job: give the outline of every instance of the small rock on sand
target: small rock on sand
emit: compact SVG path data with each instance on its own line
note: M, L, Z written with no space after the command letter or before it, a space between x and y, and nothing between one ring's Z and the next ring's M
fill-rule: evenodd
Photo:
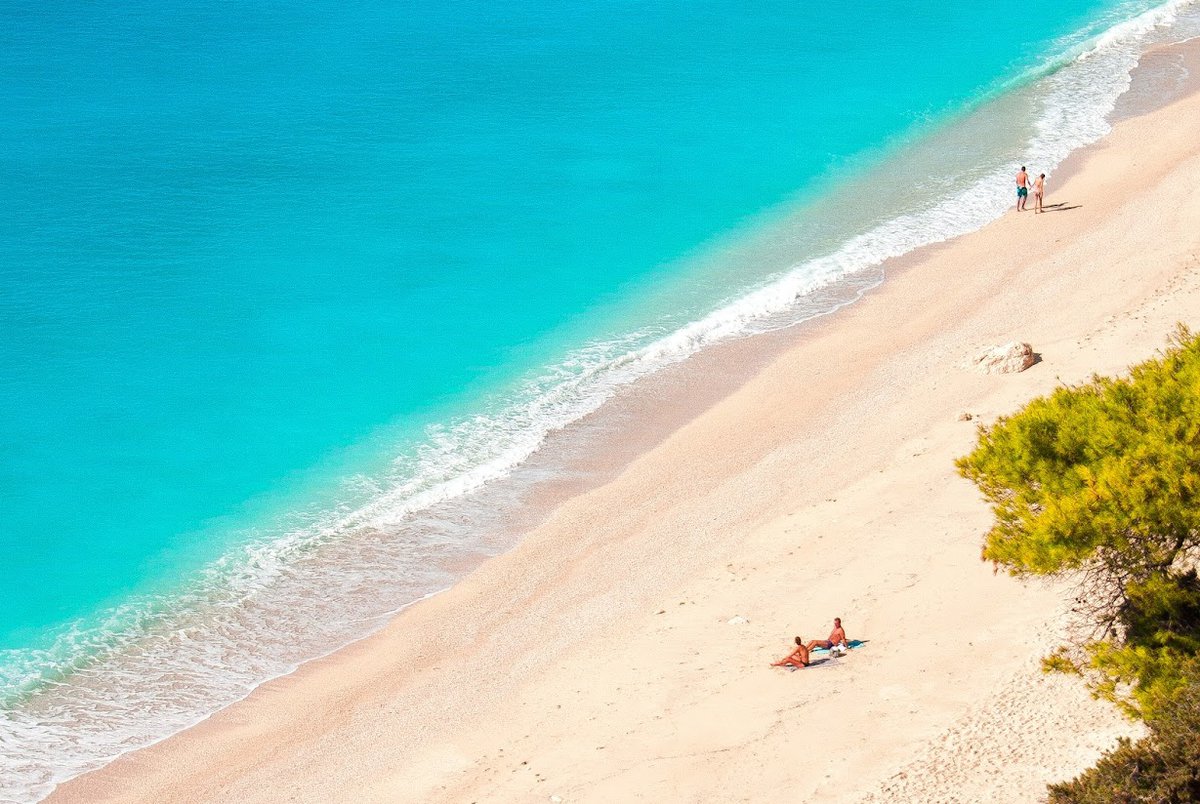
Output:
M972 362L973 367L984 373L992 374L1017 373L1026 369L1033 365L1037 359L1030 344L1021 342L1012 342L989 348L975 358Z

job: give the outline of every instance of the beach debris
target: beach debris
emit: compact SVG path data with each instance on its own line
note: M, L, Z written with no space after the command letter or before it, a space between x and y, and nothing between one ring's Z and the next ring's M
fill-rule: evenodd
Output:
M727 624L732 625L739 625L746 624L750 621L748 619L740 615L736 615L727 621Z
M961 412L958 417L958 421L964 421L962 422L971 421L974 419L974 414L967 412Z
M554 802L554 804L560 804L565 800L560 796L556 794L549 796L549 801Z
M1015 373L1023 371L1036 363L1037 358L1030 344L1016 341L989 348L975 358L972 363L977 370L989 374L1000 374Z

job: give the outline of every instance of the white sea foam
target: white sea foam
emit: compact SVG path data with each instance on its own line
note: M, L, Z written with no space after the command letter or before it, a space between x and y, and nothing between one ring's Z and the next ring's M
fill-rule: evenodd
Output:
M283 533L264 534L211 564L182 596L138 598L106 613L104 621L76 624L46 650L0 655L0 686L11 698L0 713L0 801L36 801L59 782L169 735L244 697L257 685L372 630L399 607L449 585L462 556L482 557L504 546L476 544L476 533L427 512L460 500L507 475L537 451L549 435L597 409L621 387L722 340L781 326L829 312L881 280L882 261L980 228L1007 211L1014 161L999 157L957 188L939 187L941 200L924 208L913 207L847 238L836 251L800 262L686 325L633 332L622 338L588 344L525 383L489 411L430 429L421 448L398 458L384 478L359 478L360 490L372 491L367 504L314 517ZM1116 23L1086 40L1064 43L1055 57L1037 68L1024 88L1038 111L1023 159L1050 172L1072 151L1105 135L1108 116L1146 45L1186 37L1188 31L1165 31L1183 10L1195 15L1196 0L1176 0Z

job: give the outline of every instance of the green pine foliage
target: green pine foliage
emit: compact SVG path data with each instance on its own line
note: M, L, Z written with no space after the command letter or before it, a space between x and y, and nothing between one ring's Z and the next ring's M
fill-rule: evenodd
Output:
M1170 566L1183 549L1195 547L1200 508L1196 503L1200 488L1200 341L1185 330L1178 335L1176 345L1161 358L1136 366L1127 380L1096 377L1085 386L1061 388L1049 397L1035 400L1019 413L981 431L977 449L958 463L963 474L977 483L994 507L998 520L987 538L984 557L1019 574L1054 574L1108 561L1135 580Z
M1094 690L1140 716L1179 682L1178 663L1200 649L1200 591L1191 567L1200 553L1200 339L1182 327L1163 356L1134 367L1126 379L1096 377L1082 386L1061 388L980 432L977 448L958 462L959 471L978 485L995 512L995 524L986 536L982 557L1017 576L1074 576L1080 583L1077 607L1096 627L1094 638L1073 650L1062 650L1046 661L1047 668L1087 671Z
M1200 666L1193 660L1185 671L1186 683L1158 705L1156 715L1147 720L1149 735L1136 743L1122 738L1117 748L1103 757L1092 767L1072 781L1049 786L1049 801L1053 804L1110 804L1114 802L1144 802L1158 804L1183 804L1200 801Z
M1061 388L980 432L977 448L957 462L960 473L975 483L993 508L996 521L984 540L983 558L1017 576L1067 576L1078 580L1075 610L1092 629L1089 638L1062 647L1042 662L1045 670L1083 674L1095 694L1120 704L1130 716L1144 718L1150 734L1136 743L1126 740L1075 781L1050 787L1050 800L1055 803L1200 801L1200 582L1196 571L1200 566L1200 339L1181 326L1163 356L1133 367L1126 379L1095 377L1084 385Z

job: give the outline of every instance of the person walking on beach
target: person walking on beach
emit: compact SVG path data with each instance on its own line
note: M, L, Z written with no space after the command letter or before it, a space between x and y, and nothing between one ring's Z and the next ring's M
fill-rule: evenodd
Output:
M1033 180L1033 194L1035 202L1035 214L1043 212L1044 185L1046 176L1043 172L1039 177Z
M809 649L805 647L802 637L796 636L794 641L797 646L795 650L787 656L780 660L771 664L771 667L776 667L789 666L795 668L803 668L808 666L809 662Z
M809 652L815 648L831 648L835 646L839 646L848 647L848 641L844 630L842 626L840 618L835 617L833 630L831 632L828 639L824 640L813 640L805 646Z
M1029 178L1025 166L1022 166L1016 175L1017 197L1017 203L1016 207L1017 211L1024 211L1027 202Z

